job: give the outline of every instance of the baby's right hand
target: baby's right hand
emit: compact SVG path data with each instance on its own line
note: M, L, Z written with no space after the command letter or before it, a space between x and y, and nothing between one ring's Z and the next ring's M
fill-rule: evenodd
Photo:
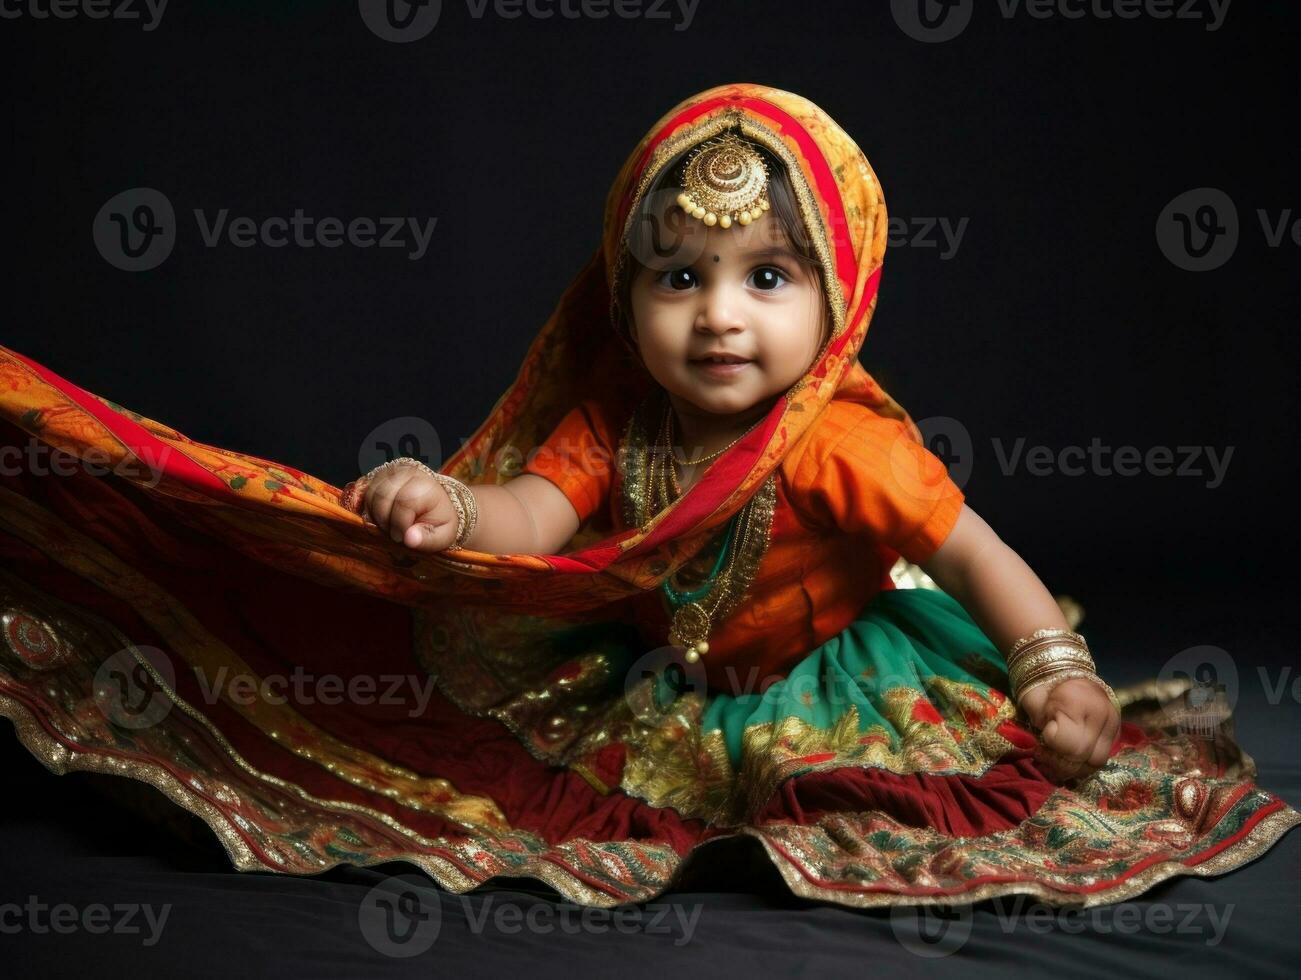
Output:
M458 515L447 492L437 479L412 465L400 465L379 474L366 484L364 494L363 511L381 532L417 551L434 552L446 550L453 544L458 527Z

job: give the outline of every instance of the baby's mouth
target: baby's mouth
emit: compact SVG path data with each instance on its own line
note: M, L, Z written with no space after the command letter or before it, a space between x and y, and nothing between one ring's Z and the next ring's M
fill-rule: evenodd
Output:
M690 359L691 363L697 364L708 365L712 364L719 365L741 365L753 363L748 359L728 355L730 356L716 357L694 358Z

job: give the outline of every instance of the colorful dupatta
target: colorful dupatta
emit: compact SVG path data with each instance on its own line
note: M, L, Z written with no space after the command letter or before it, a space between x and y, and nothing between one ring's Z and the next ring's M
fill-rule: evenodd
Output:
M863 153L818 107L791 93L743 83L711 89L683 102L658 121L625 162L606 200L604 239L530 347L516 379L444 471L472 483L508 481L583 392L620 417L650 390L609 321L612 287L625 268L624 237L640 197L676 152L734 126L785 161L825 273L835 329L813 367L755 430L720 458L691 490L645 525L603 538L586 524L562 555L415 554L371 532L340 503L340 490L284 464L201 443L80 387L17 352L0 347L0 449L11 459L79 460L75 466L21 465L0 470L0 712L13 719L20 740L53 771L91 770L143 780L207 822L239 868L311 874L337 864L409 860L458 893L501 875L538 877L581 904L607 906L655 897L673 884L697 846L722 836L755 836L797 893L847 905L948 902L1022 891L1055 903L1118 901L1175 874L1214 874L1250 860L1301 820L1301 814L1253 783L1250 759L1162 726L1158 712L1184 692L1160 685L1118 693L1132 708L1111 765L1078 789L1052 787L1033 765L1034 740L1008 698L997 655L953 601L935 592L890 596L802 664L851 664L860 681L849 712L827 715L663 690L663 674L644 677L623 601L646 593L692 558L760 487L833 398L857 402L919 434L911 419L856 361L875 307L887 229L881 190ZM285 698L264 683L301 673L338 678L349 698ZM355 681L400 678L408 694L390 702ZM890 672L913 678L886 691L871 681Z

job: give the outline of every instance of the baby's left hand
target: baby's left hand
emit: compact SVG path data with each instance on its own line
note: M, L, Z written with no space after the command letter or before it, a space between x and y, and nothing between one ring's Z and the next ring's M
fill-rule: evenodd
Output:
M1087 678L1073 678L1057 684L1047 695L1044 687L1030 690L1019 703L1034 726L1041 730L1039 760L1050 776L1060 782L1089 775L1105 764L1120 727L1120 717L1103 688Z

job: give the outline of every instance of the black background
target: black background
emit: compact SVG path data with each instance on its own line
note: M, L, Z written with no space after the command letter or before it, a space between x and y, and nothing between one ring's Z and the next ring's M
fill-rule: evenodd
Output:
M366 434L395 416L427 418L450 448L472 433L513 379L528 344L599 239L604 196L620 165L645 130L684 96L726 81L754 81L797 92L820 105L860 144L880 177L892 217L968 222L957 255L902 242L887 253L879 306L861 360L916 418L956 418L973 440L968 501L1056 590L1080 597L1101 670L1117 682L1149 676L1176 650L1206 642L1228 647L1249 680L1260 664L1296 662L1286 610L1294 595L1296 534L1285 495L1296 477L1293 343L1299 246L1268 246L1256 209L1301 218L1292 88L1297 5L1234 2L1217 32L1197 20L1001 17L997 2L978 0L970 25L953 41L923 44L900 30L887 3L701 0L685 31L672 20L471 17L464 2L446 2L436 30L408 45L383 41L365 27L354 3L172 1L155 31L121 20L0 20L7 79L2 342L80 385L203 441L286 462L339 485L356 474ZM437 217L428 253L414 262L400 249L203 246L192 209L242 216ZM1200 476L1004 475L991 445L1023 439L1032 446L1211 446L1232 454L1223 483L1214 489L1204 454ZM94 247L91 223L106 200L136 186L162 190L179 215L177 247L157 269L132 274L111 266ZM1207 186L1226 192L1240 214L1241 240L1232 259L1213 272L1186 272L1165 257L1156 237L1157 216L1179 194ZM1253 751L1267 738L1294 783L1294 703L1261 708ZM19 749L16 770L41 794L53 782ZM1260 781L1282 791L1282 767Z
M879 309L860 357L915 418L954 417L970 432L974 453L967 500L1055 588L1090 594L1121 574L1156 589L1235 587L1293 549L1297 535L1285 509L1296 409L1290 353L1301 247L1267 247L1255 209L1277 216L1297 204L1294 114L1275 108L1290 84L1294 15L1283 5L1235 3L1217 32L1196 21L1003 18L995 1L980 2L964 34L944 44L918 43L897 27L887 3L700 2L687 30L670 20L471 17L464 3L447 0L436 30L412 44L387 43L366 29L355 4L172 4L152 32L119 20L0 22L10 48L6 293L12 306L2 341L77 383L198 439L286 462L339 484L356 475L361 444L375 426L400 415L427 418L448 448L470 435L514 377L528 344L600 238L602 201L619 166L643 133L682 97L724 81L760 81L816 101L861 145L879 175L894 219L968 221L958 253L904 244L888 250ZM412 261L404 249L204 246L192 209L263 219L301 209L310 216L438 218L427 254ZM1205 455L1200 476L1004 475L993 446L1021 439L1057 452L1072 445L1232 447L1223 484L1212 489ZM1225 190L1241 214L1241 245L1226 266L1200 274L1177 269L1157 247L1156 217L1175 196L1201 186ZM113 268L94 248L94 216L113 195L142 185L163 191L178 213L177 247L161 266L138 274Z

